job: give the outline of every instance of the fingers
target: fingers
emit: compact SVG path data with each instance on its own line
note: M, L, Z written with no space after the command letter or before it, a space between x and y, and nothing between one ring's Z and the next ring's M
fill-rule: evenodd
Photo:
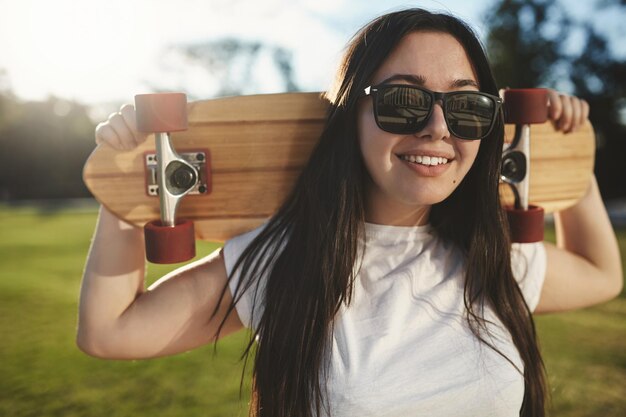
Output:
M552 90L548 90L549 108L548 116L553 123L556 129L565 133L569 133L574 131L584 124L588 117L589 113L589 106L586 101L573 96L566 95Z
M560 93L559 98L561 102L563 110L561 116L557 122L557 129L566 133L570 130L573 119L573 112L572 103L570 97Z
M100 145L104 143L108 144L116 149L124 150L124 145L119 137L107 121L107 122L103 122L97 125L95 131L95 138L96 144Z
M137 145L142 143L148 138L149 134L144 133L138 131L136 123L136 112L134 106L130 104L126 104L121 107L120 112L126 124L132 132L135 139Z
M548 100L549 106L548 115L549 119L554 122L559 120L562 114L563 110L563 106L560 98L558 92L550 89L548 91ZM555 126L556 128L556 123Z
M586 100L582 99L581 100L582 108L582 112L581 116L582 120L583 123L589 119L590 107Z
M130 149L134 148L138 144L131 130L126 123L126 122L120 112L111 114L108 120L109 124L117 135L124 149Z
M135 110L132 105L128 104L122 106L119 112L113 113L109 116L108 120L97 125L95 135L97 144L105 143L119 150L129 150L134 148L147 139L148 135L137 131L135 117Z

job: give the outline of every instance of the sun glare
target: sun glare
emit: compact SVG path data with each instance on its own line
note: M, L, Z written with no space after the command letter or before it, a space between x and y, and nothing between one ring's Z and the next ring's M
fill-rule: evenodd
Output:
M343 47L353 32L365 21L397 4L392 0L359 3L355 0L322 0L315 2L300 0L186 0L180 2L164 0L0 0L0 82L24 99L45 99L49 94L92 104L96 103L128 101L138 92L148 92L152 88L175 89L183 86L198 96L205 96L223 89L213 87L202 68L177 66L181 62L166 62L171 47L230 38L266 43L270 47L280 47L292 53L295 82L302 89L311 91L327 88ZM257 65L251 81L253 92L279 92L283 84L262 73L264 65ZM267 81L260 85L260 78Z
M42 94L52 94L70 98L94 100L105 99L111 96L111 90L126 91L136 83L137 72L148 55L154 52L144 40L149 37L148 33L144 34L133 24L135 11L130 1L126 4L107 2L59 0L55 1L15 1L2 9L10 13L5 13L1 30L3 55L0 59L0 67L5 67L10 62L12 68L8 72L10 85L23 96L29 98L42 98Z

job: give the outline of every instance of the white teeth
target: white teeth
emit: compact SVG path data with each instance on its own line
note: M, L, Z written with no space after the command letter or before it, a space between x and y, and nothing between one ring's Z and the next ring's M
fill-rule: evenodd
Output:
M420 164L434 166L448 163L448 158L430 156L414 155L401 155L400 158L407 161L414 163L418 163Z

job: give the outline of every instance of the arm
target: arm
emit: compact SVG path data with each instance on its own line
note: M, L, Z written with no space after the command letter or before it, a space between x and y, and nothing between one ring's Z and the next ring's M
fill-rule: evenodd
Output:
M91 355L105 358L128 359L146 358L173 354L191 349L215 340L218 327L225 315L232 298L228 287L215 317L211 316L227 283L227 275L221 251L217 251L208 257L184 267L162 278L148 289L144 289L145 257L142 231L119 220L106 209L102 207L83 276L80 298L77 343L80 349ZM96 131L96 141L104 146L113 146L117 148L130 148L143 140L134 127L134 108L125 105L120 112L111 116L108 121L99 125ZM244 327L234 309L227 319L220 335L224 336Z
M80 298L77 343L81 350L93 356L114 359L137 359L169 355L183 352L216 340L217 329L225 315L232 298L228 289L222 299L216 317L210 317L228 280L221 249L204 259L181 268L162 278L149 288L144 291L144 256L142 231L119 221L103 207L84 273ZM220 337L227 335L244 327L233 309L226 321Z
M545 280L536 313L556 312L591 306L608 300L618 295L622 289L623 281L620 254L615 235L599 192L597 183L594 177L585 196L574 206L555 214L557 245L546 243L547 267ZM589 108L586 101L549 91L550 117L557 128L566 132L574 130L587 119Z
M585 307L600 303L615 297L620 293L623 285L622 267L617 241L601 198L595 178L594 177L587 193L575 206L555 214L555 222L557 238L557 246L546 243L547 261L548 262L545 281L535 313L557 312Z

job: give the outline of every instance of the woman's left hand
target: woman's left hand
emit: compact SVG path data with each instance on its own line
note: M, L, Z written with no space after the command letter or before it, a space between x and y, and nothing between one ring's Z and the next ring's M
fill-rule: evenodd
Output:
M585 100L549 89L548 90L548 97L549 107L548 116L557 130L567 133L574 131L584 124L587 120L589 115L589 105Z

